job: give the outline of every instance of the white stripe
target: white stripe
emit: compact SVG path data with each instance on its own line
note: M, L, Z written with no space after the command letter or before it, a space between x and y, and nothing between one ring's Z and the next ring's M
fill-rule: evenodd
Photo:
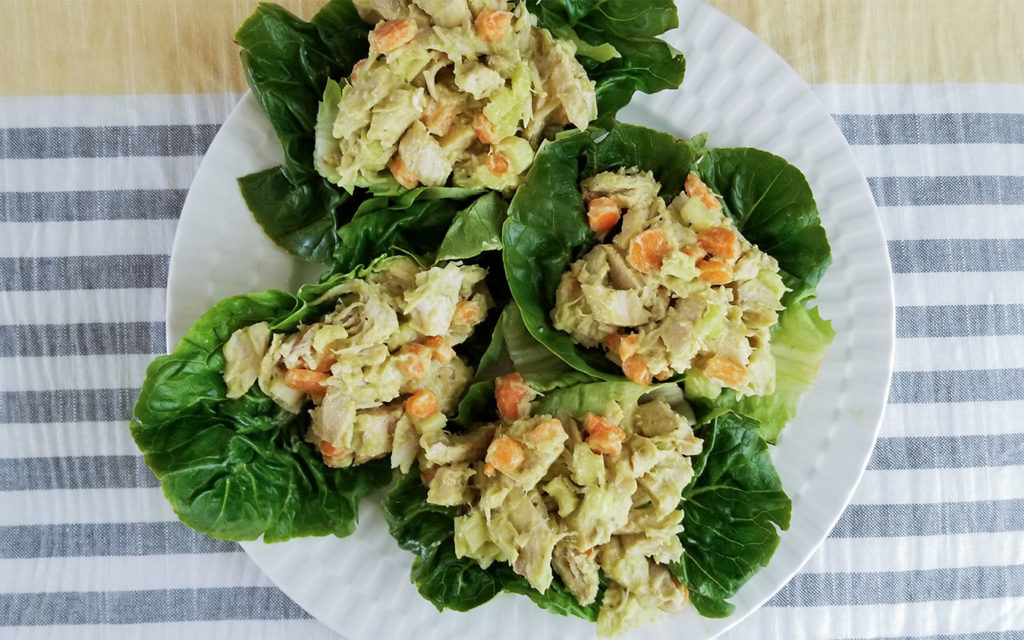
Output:
M1021 418L1024 414L1024 401L1003 401L999 402L941 404L904 404L888 405L885 410L881 433L881 437L917 437L942 436L999 435L1021 432Z
M190 184L202 158L197 156L172 157L63 158L51 159L0 159L0 182L6 191L58 192L83 190L150 189L186 189Z
M801 573L838 573L904 571L983 566L1002 566L1010 564L1024 564L1024 545L1020 545L1020 534L1016 532L1003 533L981 533L941 536L874 538L829 538L801 570Z
M942 112L959 113L1024 113L1024 84L1002 84L958 83L954 84L820 84L812 85L812 89L830 113L876 114L897 113L938 113Z
M935 504L949 502L965 502L1024 499L1024 482L1019 481L1024 475L1024 466L995 467L954 469L878 470L866 471L852 499L852 504Z
M279 640L283 638L292 638L304 640L345 640L321 622L311 619L307 620L268 621L257 620L251 621L242 620L132 624L109 626L64 626L3 627L4 638L8 640L53 640L57 638L72 638L79 640L159 640L201 639L206 640Z
M1024 271L995 273L975 272L907 273L894 274L895 299L903 306L947 305L977 305L1020 304L1024 303L1024 287L1018 285L1024 281Z
M955 238L964 239L1024 239L1024 206L976 205L972 206L879 207L879 213L886 239L891 240L941 239Z
M120 489L116 488L52 490L0 491L0 526L19 525L80 524L150 522L168 522L178 520L170 505L163 496L159 487Z
M0 293L0 324L82 323L87 322L164 322L166 290L155 289L112 289L60 291L15 291Z
M111 591L152 589L156 587L169 589L184 588L259 587L273 585L244 553L205 553L123 557L76 557L0 559L0 572L6 579L0 582L0 593L20 593L51 592L58 584L61 591Z
M24 424L20 423L0 424L0 458L64 457L118 455L138 455L139 451L131 437L127 424L122 421L100 421L96 422L75 422ZM133 386L141 384L140 378L134 382Z
M1002 144L964 144L918 145L897 144L893 145L856 145L851 147L858 163L866 176L957 176L1002 175L1024 175L1024 145Z
M44 222L14 222L0 223L0 236L6 241L0 245L0 257L26 257L122 255L169 255L177 225L177 220L105 220L100 221Z
M872 605L792 608L766 607L757 611L730 632L720 637L720 640L819 640L826 638L837 640L856 638L918 636L925 640L931 636L1003 631L1018 628L1024 617L1024 598L1018 598L912 603L885 605Z
M0 391L42 391L62 389L107 389L130 388L140 384L145 375L145 370L154 357L147 354L110 354L79 356L0 358Z
M901 338L896 341L894 363L894 371L938 371L1016 368L1024 365L1024 335L1012 336L985 336L934 338Z
M47 127L188 124L222 123L241 96L233 93L211 93L207 94L126 95L80 96L10 97L0 98L0 122L5 127Z

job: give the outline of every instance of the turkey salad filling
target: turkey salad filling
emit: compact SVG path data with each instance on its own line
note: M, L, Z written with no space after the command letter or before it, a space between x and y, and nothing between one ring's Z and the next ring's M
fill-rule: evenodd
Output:
M634 170L600 173L580 183L590 225L601 241L564 273L557 288L555 306L551 313L555 328L567 332L575 342L587 347L601 347L631 381L644 385L685 373L689 382L702 383L710 390L733 388L738 396L771 394L775 385L775 368L769 341L771 327L776 324L786 290L775 259L746 240L723 210L721 202L694 172L688 175L683 191L668 204L659 196L661 186L650 173Z
M532 415L535 395L517 373L497 379L495 395L502 421L469 432L483 434L478 458L420 468L430 503L458 508L454 529L456 555L474 559L485 569L495 562L506 562L539 593L548 590L556 574L582 606L601 599L597 622L600 635L612 635L682 608L688 602L687 588L664 566L679 560L684 550L678 534L682 531L681 493L694 477L690 457L701 453L702 441L693 435L691 419L677 412L665 399L685 405L679 387L667 387L670 397L634 404L610 402L600 416L589 411L580 417L561 412Z
M582 130L598 115L594 84L575 57L576 45L539 27L523 3L513 7L500 0L362 0L355 3L363 20L376 25L369 35L370 55L356 64L347 82L328 84L317 120L315 164L320 175L350 191L353 187L384 188L396 182L406 188L446 185L450 177L455 186L510 191L520 184L539 144L571 123Z
M347 280L323 294L315 304L337 300L333 311L290 334L273 333L264 321L235 331L224 346L225 367L223 374L229 398L241 397L254 384L288 412L299 413L311 402L308 440L319 449L327 466L344 467L391 455L392 465L407 470L424 448L444 461L466 447L465 442L450 441L431 427L446 422L444 414L453 412L474 371L452 348L466 340L486 315L492 304L484 282L486 269L454 262L425 269L404 256L386 261L366 277Z

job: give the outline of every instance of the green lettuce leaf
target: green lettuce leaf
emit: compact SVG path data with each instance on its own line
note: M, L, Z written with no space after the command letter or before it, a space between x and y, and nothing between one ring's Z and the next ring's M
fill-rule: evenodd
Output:
M683 142L667 134L632 125L616 124L606 136L599 130L566 133L540 150L528 178L512 200L503 233L505 271L513 297L520 307L523 323L533 337L570 366L591 376L606 380L623 380L620 370L598 349L587 349L575 344L568 335L555 329L549 315L559 279L572 261L594 246L596 239L587 224L578 182L597 173L635 167L652 172L662 185L661 197L670 198L681 192L686 174L694 169L724 198L726 210L743 234L779 261L791 292L783 299L786 309L772 335L772 345L777 354L777 393L737 401L731 391L697 403L706 409L724 406L760 419L763 436L772 443L795 412L800 395L813 383L813 372L832 337L831 327L807 304L814 298L814 287L831 261L830 250L810 188L800 171L777 156L753 149L704 150L705 135ZM688 396L699 397L698 390L688 386Z
M676 386L671 384L644 387L628 381L616 381L612 382L597 382L589 384L580 384L555 390L547 394L535 404L534 414L550 414L565 413L580 419L588 413L607 415L610 404L615 403L625 407L637 404L641 397L661 386Z
M355 211L364 194L352 196L339 190L318 175L314 167L315 129L319 105L329 80L346 75L356 61L366 56L368 26L360 20L351 0L331 0L307 23L274 3L261 3L234 35L241 48L241 60L250 88L266 114L282 145L284 160L283 165L240 178L238 183L245 202L259 224L273 241L292 254L309 261L328 263L337 243L335 232Z
M336 189L320 177L296 184L290 181L281 166L241 177L238 182L243 198L258 224L275 243L292 254L312 262L329 263L337 244L336 227L351 215L351 196Z
M617 112L629 102L636 91L651 93L680 87L685 71L685 60L682 54L657 37L678 26L679 20L674 0L653 0L643 3L632 0L527 0L527 7L537 16L539 25L550 30L557 36L577 42L577 57L595 83L600 123L608 124L613 120Z
M695 478L683 492L684 530L680 535L684 549L683 558L669 567L688 587L691 601L699 613L707 617L727 617L735 607L727 601L762 567L766 566L780 543L778 529L785 530L789 527L792 503L784 491L768 452L768 445L758 436L758 426L754 420L729 412L717 416L694 431L704 440L703 451L694 461Z
M802 173L783 159L767 152L748 148L711 149L696 167L703 180L723 198L726 210L746 238L777 259L781 268L812 287L816 286L831 263L830 248L811 189Z
M487 250L500 247L500 236L496 231L487 236L484 229L456 222L468 216L493 219L499 228L507 209L506 203L496 192L480 195L479 191L462 189L433 187L414 189L399 196L377 197L363 202L351 220L338 231L339 242L333 254L333 270L343 272L368 263L379 256L397 251L418 256L428 261L432 260L440 245L456 246L461 249L459 258L472 258ZM448 258L437 254L437 260Z
M485 251L501 250L501 229L507 214L508 203L495 192L490 192L474 201L471 205L457 212L437 252L436 260L455 260L472 258Z
M277 290L228 298L211 308L194 324L173 353L156 358L150 366L134 410L130 430L148 465L161 481L164 494L184 524L212 537L229 540L251 540L262 536L268 543L300 536L327 535L348 536L356 527L360 499L389 483L392 474L387 460L341 470L327 467L313 447L304 441L309 419L307 412L296 416L279 407L256 386L241 398L228 400L222 374L224 363L222 347L235 330L262 321L271 322L275 329L288 329L322 312L324 305L311 304L319 297L316 290L306 290L297 297ZM330 287L355 274L341 274L320 286Z
M384 515L392 535L401 547L415 555L410 577L422 596L440 610L466 611L486 603L503 591L525 595L542 608L561 615L572 615L595 622L599 605L580 606L557 577L544 594L534 590L525 579L517 574L505 563L495 563L485 570L473 559L456 557L454 545L454 509L426 503L426 491L416 469L403 476L389 493L383 504Z

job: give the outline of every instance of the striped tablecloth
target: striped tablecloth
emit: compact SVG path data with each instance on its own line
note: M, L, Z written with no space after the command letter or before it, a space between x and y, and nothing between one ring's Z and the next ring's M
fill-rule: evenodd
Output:
M244 88L230 36L254 2L189 0L4 0L0 40L0 638L339 638L278 591L234 544L210 540L177 522L129 437L126 422L148 360L162 352L168 256L186 190L210 141ZM740 19L780 51L810 83L845 133L868 178L880 210L895 274L898 340L892 391L878 446L851 505L821 549L789 585L727 638L917 638L985 640L1024 638L1024 216L1024 9L1018 0L719 0L715 4ZM310 16L319 2L288 2L301 15Z

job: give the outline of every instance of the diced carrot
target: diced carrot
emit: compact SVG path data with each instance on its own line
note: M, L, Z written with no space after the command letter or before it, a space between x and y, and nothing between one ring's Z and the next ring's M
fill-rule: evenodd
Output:
M652 374L644 361L638 356L635 355L623 362L622 369L625 376L630 380L639 385L647 386L651 384L652 378Z
M400 155L396 154L389 164L389 168L392 174L399 183L404 187L408 189L414 189L419 183L419 178L414 172L409 169L402 159Z
M530 389L523 378L519 373L512 373L495 379L495 398L499 413L505 420L515 420L520 418L520 407L524 401L527 401L530 395Z
M587 434L586 442L593 452L610 455L618 455L621 451L622 444L625 439L625 432L610 421L593 413L587 413L584 418L583 425Z
M324 382L331 376L325 373L302 368L295 368L287 371L284 379L285 385L290 388L312 394L324 393L325 389Z
M484 466L483 471L484 475L488 477L494 477L496 472L494 465L488 462Z
M445 106L434 101L426 110L421 119L431 134L440 137L445 136L450 130L455 121L457 113L453 106Z
M696 173L691 171L685 180L684 185L684 189L686 194L691 197L698 197L705 206L710 209L715 210L721 209L722 205L715 196L711 189L704 183Z
M592 556L595 550L592 546L591 548L587 549L583 552L584 555L588 557Z
M622 361L628 360L635 355L638 347L639 336L635 334L622 337L619 344L618 353L619 356Z
M733 277L733 270L728 264L718 260L698 260L696 265L700 271L699 279L713 285L723 285L732 281Z
M475 30L479 38L486 42L497 42L501 40L506 36L510 29L513 16L511 12L494 9L486 9L479 13L474 23Z
M492 151L485 157L485 165L490 173L497 176L507 173L509 169L509 162L503 154Z
M703 249L708 253L717 257L725 259L731 259L737 256L737 235L731 230L724 227L713 227L704 230L698 233L698 242Z
M451 324L452 329L461 329L470 328L476 325L481 319L481 309L477 303L469 300L464 300L457 303L455 309Z
M428 390L419 390L407 398L404 404L406 413L414 419L424 419L436 414L439 410L439 399L434 393Z
M617 224L621 217L621 210L614 199L605 197L600 197L589 200L587 214L589 227L599 235L605 234L609 231Z
M321 440L320 445L320 449L325 456L332 457L336 457L342 455L346 452L346 449L342 447L335 447L333 444L326 440Z
M382 53L390 53L400 48L414 39L420 29L415 20L408 18L395 19L380 23L369 35L369 42L372 50Z
M364 58L355 63L352 69L350 76L350 82L354 84L357 80L357 72L360 68L366 64L368 60Z
M479 141L485 144L494 144L499 141L493 128L492 124L482 112L475 115L473 121L473 128Z
M552 440L557 437L562 428L561 422L555 418L541 421L534 427L531 433L531 437L534 442L547 442Z
M456 355L454 350L445 339L438 336L431 336L424 341L425 346L433 350L433 356L443 364L449 363Z
M742 364L730 358L718 355L714 355L708 360L703 369L704 374L709 378L728 386L734 387L742 383L746 375L746 371Z
M415 343L411 343L403 346L397 353L398 363L397 367L402 374L413 379L422 379L426 377L427 373L427 367L424 359L430 357L425 346Z
M602 341L606 349L610 352L614 352L618 353L620 348L622 338L622 334L616 331L606 336Z
M667 231L663 229L648 229L635 236L630 243L628 258L631 265L638 270L645 273L655 273L660 270L664 259L673 249L672 239Z
M523 444L514 438L502 435L494 439L489 446L486 455L485 462L491 464L499 471L506 473L514 472L525 461L525 453Z

